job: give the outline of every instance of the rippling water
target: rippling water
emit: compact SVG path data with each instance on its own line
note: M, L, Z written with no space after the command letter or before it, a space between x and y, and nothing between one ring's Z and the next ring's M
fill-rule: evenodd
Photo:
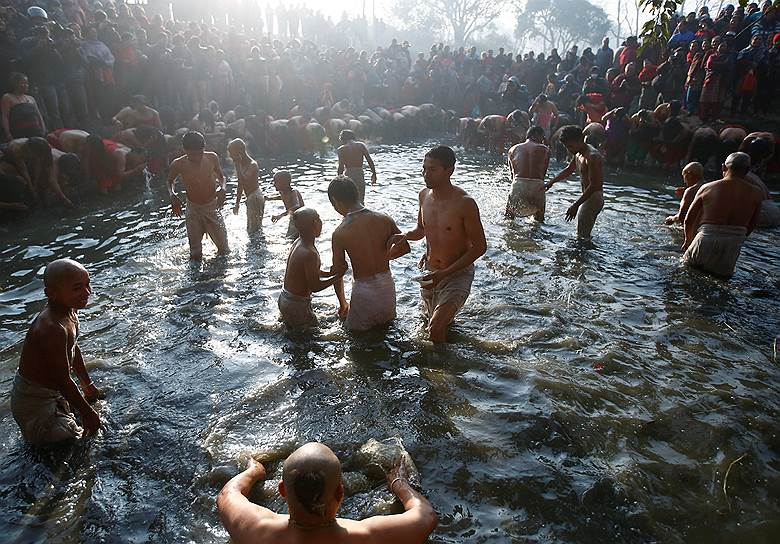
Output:
M267 202L265 233L249 239L243 215L225 214L234 254L222 261L208 242L204 264L190 265L183 220L170 217L161 182L98 203L92 213L50 218L41 215L1 226L0 433L0 531L9 542L227 542L215 511L214 496L248 453L264 453L273 479L286 455L301 443L317 439L333 447L351 471L356 449L370 438L401 437L421 470L423 487L441 518L431 542L776 542L780 533L780 368L773 349L779 327L778 231L759 231L748 238L735 277L728 283L686 269L678 263L682 232L659 225L677 206L671 190L677 181L631 172L610 174L605 187L606 206L597 223L592 246L577 242L564 213L578 192L578 183L560 184L548 197L547 224L503 219L509 183L499 161L461 152L455 179L478 200L490 248L479 264L471 297L451 331L449 346L435 347L426 341L414 276L422 245L392 264L398 290L398 319L386 330L353 337L339 327L332 290L314 299L322 323L314 338L284 333L278 324L276 304L288 248L285 223L269 224L280 203ZM10 412L8 395L27 326L44 304L41 270L50 259L68 256L87 265L95 293L83 316L81 345L95 381L109 393L99 407L106 428L89 443L37 453L23 444ZM381 184L369 190L366 203L390 213L404 230L415 224L422 156L433 142L373 147ZM266 174L274 167L290 168L307 203L319 211L325 223L320 245L324 263L330 262L329 235L340 220L327 201L325 176L336 174L332 156L265 163ZM342 514L358 518L387 508L380 481L370 476L346 501ZM257 499L281 509L269 483ZM729 472L726 498L722 485L730 463L747 453Z

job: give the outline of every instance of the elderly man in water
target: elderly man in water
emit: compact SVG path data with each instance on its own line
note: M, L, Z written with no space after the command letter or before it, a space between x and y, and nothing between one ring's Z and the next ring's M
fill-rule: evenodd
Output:
M544 181L548 168L550 156L550 150L543 142L545 134L543 128L539 126L532 126L527 133L527 140L510 148L508 154L508 163L513 181L505 215L513 219L517 214L523 217L531 215L538 221L543 222L546 204L546 197Z
M328 271L321 270L320 256L314 242L322 230L322 222L315 209L303 207L296 210L291 218L299 234L298 239L294 242L287 261L283 287L278 302L281 319L288 327L295 328L304 327L316 324L317 320L311 306L311 294L323 290L341 280L347 267ZM340 313L346 314L346 307L342 307ZM343 284L339 298L343 300Z
M401 514L371 517L356 521L336 517L345 495L339 458L326 446L319 443L308 443L292 453L284 462L281 481L277 490L287 503L289 515L277 513L249 501L248 497L254 485L266 479L266 470L260 462L250 459L246 470L229 481L222 489L217 498L218 513L233 542L239 544L325 543L329 544L352 543L422 544L438 524L437 515L428 501L409 484L407 466L402 462L387 475L388 488L403 505L405 511Z
M334 209L345 218L332 235L334 269L347 269L346 256L348 254L353 270L354 279L348 312L346 316L345 327L350 330L364 331L391 321L396 317L396 296L394 280L390 271L389 261L402 255L409 251L408 243L404 241L398 246L388 247L391 237L400 232L393 219L383 213L369 210L360 203L358 190L353 180L345 176L338 176L331 181L328 188L328 195ZM337 290L342 308L347 307L343 289L343 282L337 282Z
M589 144L585 143L582 130L578 126L571 125L562 127L559 140L573 156L570 164L550 181L546 185L548 191L557 182L567 178L578 170L581 178L582 195L568 209L566 213L566 221L572 221L576 216L577 220L577 235L581 238L590 239L596 219L604 207L603 188L603 158L600 152Z
M58 259L46 266L44 273L44 289L48 301L46 306L33 322L25 338L19 368L14 378L10 404L12 413L25 439L32 444L47 444L76 439L95 433L101 425L100 417L90 404L103 397L103 393L95 386L87 370L78 344L79 326L77 310L85 308L91 292L89 273L78 263L69 259ZM81 418L81 427L77 422L71 407L77 410ZM74 372L82 387L77 386L72 377Z
M415 241L426 238L427 248L422 264L427 273L420 278L422 298L430 321L428 326L430 339L434 342L445 342L448 327L469 296L474 276L474 262L486 252L487 246L478 206L474 199L461 188L452 184L451 179L455 169L456 157L452 149L445 146L438 146L426 153L423 164L423 175L426 187L418 194L419 206L417 226L407 233L392 235L390 242L391 248L405 241Z
M742 246L746 238L754 229L764 197L763 191L753 183L747 180L750 168L750 157L744 153L738 152L728 155L723 166L723 178L706 184L699 190L688 211L685 220L684 262L717 276L728 277L733 275Z
M689 208L699 190L704 185L704 168L702 164L698 162L692 162L683 167L682 174L685 185L677 214L667 217L665 221L668 226L677 223L684 223Z
M364 157L372 172L371 183L375 185L377 178L376 167L365 143L356 140L354 133L350 130L343 130L340 134L339 138L342 145L337 150L339 162L337 172L339 175L344 174L348 177L353 180L358 190L359 197L359 201L362 205L365 200L365 182L363 164Z

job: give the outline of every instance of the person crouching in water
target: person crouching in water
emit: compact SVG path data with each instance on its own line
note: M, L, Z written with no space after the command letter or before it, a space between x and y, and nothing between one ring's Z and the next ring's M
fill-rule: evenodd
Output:
M389 261L411 251L405 239L398 247L387 248L392 235L401 233L394 220L387 215L367 209L361 204L358 188L352 179L342 175L335 178L329 184L328 195L334 209L345 218L332 235L334 269L347 269L345 254L349 255L354 275L350 304L346 303L342 280L336 284L336 291L339 296L341 316L346 314L345 327L350 330L363 331L392 321L396 316L396 294L394 282L389 266Z
M311 294L325 289L341 279L346 269L324 271L320 269L321 263L319 253L315 245L315 239L321 234L322 222L317 212L313 209L304 207L295 211L291 218L300 237L295 241L288 257L283 288L278 300L278 304L282 321L291 328L305 327L316 324L317 320L311 306ZM343 285L341 296L343 298Z
M238 182L238 187L236 195L236 201L233 211L234 215L238 215L242 193L246 195L247 217L247 230L250 234L262 229L262 222L264 211L265 199L259 187L258 178L259 164L248 155L245 142L241 139L234 139L228 145L228 152L235 165Z
M527 140L510 148L508 155L508 162L511 176L513 181L506 211L507 217L513 218L517 215L524 217L532 214L537 221L544 222L546 202L546 190L544 181L550 160L550 149L543 144L544 134L544 129L539 126L532 126L527 133Z
M103 393L95 386L85 366L81 351L78 345L79 325L77 310L85 308L91 293L89 273L78 263L69 259L60 259L49 263L44 272L44 286L48 304L33 322L26 336L18 370L14 378L10 401L12 414L26 440L33 445L57 443L95 433L101 425L100 417L90 404L103 397ZM77 422L71 407L75 408L81 416L81 427ZM72 377L74 371L82 388L77 386Z
M387 474L388 488L403 505L405 513L372 517L358 521L336 517L345 495L340 460L326 445L312 442L300 447L285 460L278 490L286 502L289 515L279 514L249 501L248 496L255 484L266 480L266 471L262 464L250 458L247 468L224 485L217 498L217 511L233 543L275 544L293 542L327 543L332 544L363 542L397 544L422 544L438 524L437 516L428 500L411 487L408 478L408 469L403 461Z

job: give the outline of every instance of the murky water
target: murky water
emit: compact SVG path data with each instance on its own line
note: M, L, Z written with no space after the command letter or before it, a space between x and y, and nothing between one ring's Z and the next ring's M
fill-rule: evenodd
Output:
M289 243L282 237L287 224L267 222L262 236L247 238L244 215L226 214L234 254L222 261L208 242L203 265L189 265L183 221L170 217L161 183L99 203L91 213L54 219L40 216L2 226L0 237L1 325L0 330L0 498L0 533L7 542L227 542L215 512L214 496L248 453L265 453L272 475L294 446L314 439L326 442L350 465L354 453L367 439L400 435L421 470L423 486L441 518L431 542L776 542L780 531L780 367L772 348L780 326L779 231L756 232L746 243L735 278L723 283L679 265L680 232L659 225L677 206L670 189L675 182L632 172L611 175L606 185L606 207L598 221L592 248L577 242L563 214L577 193L578 183L561 184L549 195L547 224L503 219L508 183L501 165L489 158L461 153L456 179L478 200L489 240L488 254L479 262L472 295L451 332L451 344L437 349L425 341L414 274L422 246L392 265L398 289L398 318L389 329L352 338L339 327L332 290L314 300L322 325L313 339L284 333L277 323L276 302ZM9 411L8 394L27 325L44 304L40 271L51 258L68 256L83 262L91 273L95 294L82 316L82 346L95 381L109 393L99 407L106 428L88 444L36 453L24 445ZM367 203L390 213L404 230L414 225L422 156L432 142L374 147L381 185L369 189ZM291 169L307 203L317 208L325 223L320 250L329 263L329 235L340 220L327 201L325 176L336 173L333 156L266 163ZM345 503L343 515L361 517L386 507L380 481L369 477ZM266 485L265 504L282 507ZM730 470L725 496L722 485L729 464L746 453ZM279 203L268 202L265 217L278 212Z

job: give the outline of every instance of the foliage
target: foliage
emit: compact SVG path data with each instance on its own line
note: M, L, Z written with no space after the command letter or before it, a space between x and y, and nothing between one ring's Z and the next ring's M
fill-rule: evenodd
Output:
M392 10L395 16L401 20L409 28L426 29L431 35L431 43L438 36L453 42L455 46L466 45L481 32L490 29L494 20L502 13L508 2L507 0L397 0L394 4Z
M543 40L546 52L556 47L561 54L573 45L581 43L589 45L596 45L608 33L611 26L607 13L601 8L586 0L527 0L526 4L519 10L516 31L518 37L529 35Z

